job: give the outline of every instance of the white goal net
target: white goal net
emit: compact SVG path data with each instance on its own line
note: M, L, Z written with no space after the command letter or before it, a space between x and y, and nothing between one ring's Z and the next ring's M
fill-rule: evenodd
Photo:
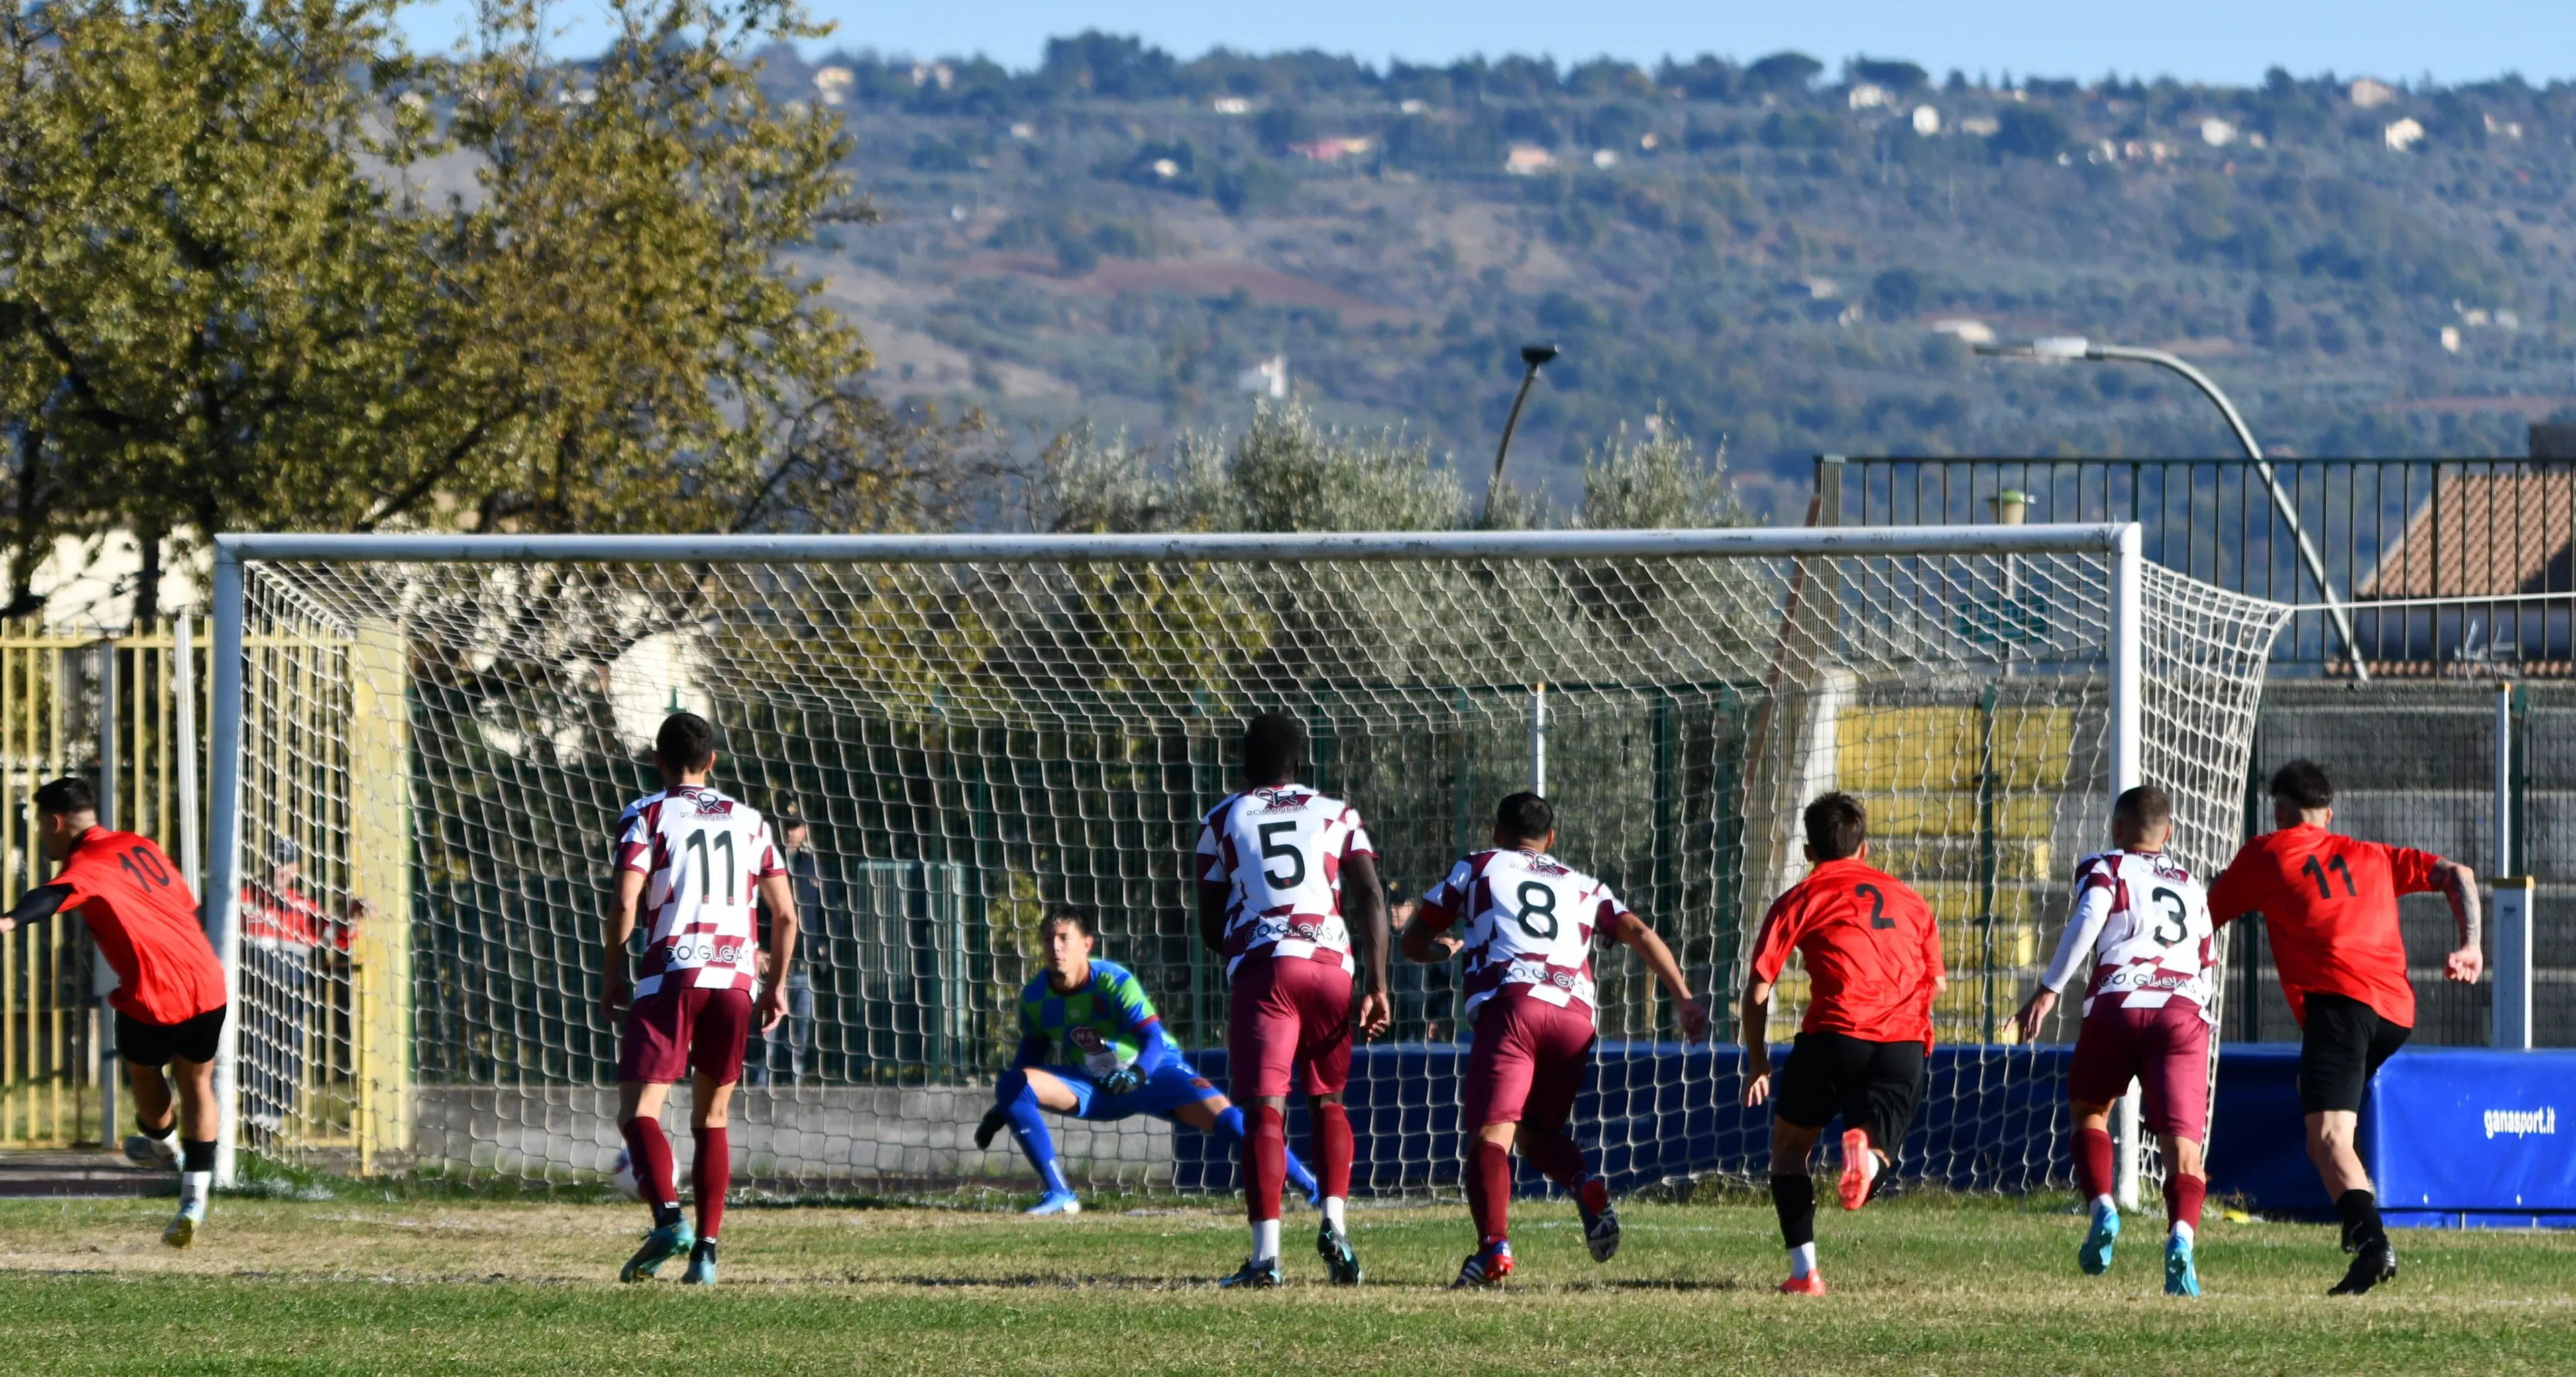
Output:
M1418 894L1485 836L1497 799L1530 783L1536 719L1565 859L1604 878L1668 939L1717 1022L1717 1047L1682 1045L1671 1006L1624 948L1598 952L1601 1036L1577 1136L1619 1190L1766 1170L1766 1121L1739 1106L1733 1007L1752 933L1772 896L1799 876L1798 808L1833 787L1867 803L1876 862L1914 884L1937 911L1950 970L1930 1084L1900 1170L1961 1188L2017 1190L2068 1179L2062 1045L2008 1046L2006 1026L2063 919L2072 861L2101 844L2112 786L2143 777L2176 793L2185 859L2205 871L2235 845L2262 664L2284 611L2142 564L2131 527L2026 527L1405 536L668 538L230 537L218 548L214 896L240 985L227 1143L272 1158L339 1169L594 1181L615 1159L615 1022L599 1008L595 948L620 807L653 786L648 742L667 711L696 709L720 729L718 788L810 827L793 864L806 935L787 1025L754 1045L733 1118L739 1170L767 1189L803 1195L1012 1192L1032 1178L1006 1135L979 1152L970 1137L1016 1041L1020 986L1040 970L1037 918L1056 901L1094 909L1104 956L1138 974L1178 1043L1223 1087L1223 967L1197 945L1190 856L1200 815L1231 789L1241 724L1258 710L1293 712L1309 726L1311 784L1355 802L1398 897ZM1363 1194L1455 1190L1460 1032L1455 971L1396 959L1394 1030L1356 1056L1350 1097ZM1197 1132L1139 1119L1062 1126L1058 1141L1078 1186L1230 1191L1232 1154ZM1794 1032L1805 984L1792 967L1769 1035Z

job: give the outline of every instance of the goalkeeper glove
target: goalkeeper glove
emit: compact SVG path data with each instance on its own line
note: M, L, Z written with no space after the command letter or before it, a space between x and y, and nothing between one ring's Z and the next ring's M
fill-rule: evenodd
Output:
M1145 1075L1133 1064L1119 1068L1102 1079L1099 1089L1111 1095L1126 1095L1134 1092L1143 1086Z

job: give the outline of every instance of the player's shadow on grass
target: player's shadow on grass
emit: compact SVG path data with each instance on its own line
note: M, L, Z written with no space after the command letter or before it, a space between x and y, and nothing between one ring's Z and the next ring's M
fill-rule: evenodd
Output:
M1685 1278L1620 1278L1567 1283L1562 1289L1569 1291L1603 1290L1616 1291L1679 1292L1728 1292L1742 1289L1741 1283L1730 1278L1707 1279Z
M983 1277L915 1275L880 1278L851 1278L927 1288L955 1288L984 1287L1015 1289L1079 1290L1084 1289L1140 1290L1172 1290L1193 1289L1209 1283L1201 1279L1161 1276L1105 1274L1015 1274Z

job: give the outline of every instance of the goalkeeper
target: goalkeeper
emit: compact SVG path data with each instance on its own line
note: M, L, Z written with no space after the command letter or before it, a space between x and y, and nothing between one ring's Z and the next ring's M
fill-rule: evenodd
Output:
M1218 1135L1238 1149L1244 1137L1243 1115L1206 1079L1197 1075L1163 1029L1159 1016L1135 975L1115 963L1092 960L1097 928L1088 909L1057 904L1042 922L1048 969L1023 987L1020 1008L1022 1038L1011 1068L998 1079L995 1104L974 1135L980 1150L1008 1125L1044 1185L1045 1194L1028 1215L1079 1214L1079 1201L1062 1174L1042 1109L1094 1122L1113 1122L1146 1113ZM1314 1202L1316 1185L1312 1175L1291 1154L1286 1175Z

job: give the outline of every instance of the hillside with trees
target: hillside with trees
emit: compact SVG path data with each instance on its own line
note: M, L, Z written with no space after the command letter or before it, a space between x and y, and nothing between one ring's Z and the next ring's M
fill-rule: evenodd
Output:
M1088 33L1051 42L1041 66L771 49L761 79L773 98L838 112L851 139L850 172L888 221L836 236L805 259L875 351L880 389L968 403L1037 438L1080 424L1155 439L1244 423L1277 358L1292 392L1329 422L1402 432L1476 473L1501 426L1526 340L1561 344L1522 424L1531 480L1563 500L1581 488L1581 456L1656 413L1728 455L1759 507L1784 498L1812 453L2191 455L2232 452L2204 406L2152 371L1997 364L1971 357L1971 340L2064 333L2174 348L2223 378L2269 445L2300 455L2520 453L2525 423L2576 402L2569 187L2576 170L2576 86L2504 80L2440 90L2278 70L2257 89L1926 71L1901 59L1701 58L1652 66L1521 58L1385 68L1320 53L1171 55L1119 36Z

